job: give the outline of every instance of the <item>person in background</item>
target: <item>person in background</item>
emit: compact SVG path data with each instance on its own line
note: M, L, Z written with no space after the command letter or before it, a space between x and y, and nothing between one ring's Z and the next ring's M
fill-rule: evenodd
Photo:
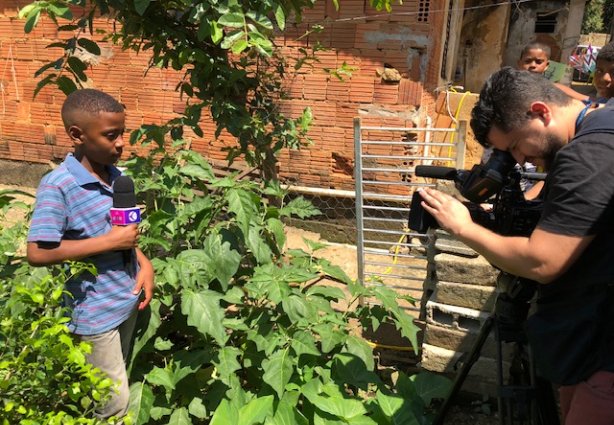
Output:
M146 308L152 297L154 285L154 272L152 264L137 247L138 233L136 225L111 226L110 211L113 204L113 182L121 173L114 165L120 158L124 144L125 118L124 107L110 95L94 89L81 89L70 94L63 104L61 113L65 128L74 146L74 151L55 169L44 177L39 185L27 240L27 260L33 266L60 264L70 260L91 262L96 266L97 274L84 273L66 282L66 288L70 295L64 302L72 310L68 328L81 340L91 344L93 350L87 357L90 363L120 385L106 404L97 406L96 416L100 418L122 417L127 413L129 401L129 388L125 362L130 348L138 310ZM125 251L137 261L124 261Z

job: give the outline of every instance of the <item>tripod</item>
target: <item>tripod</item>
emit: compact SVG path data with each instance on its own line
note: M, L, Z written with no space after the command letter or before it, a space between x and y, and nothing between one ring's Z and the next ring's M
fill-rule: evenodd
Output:
M472 348L457 375L451 388L434 420L432 425L443 425L451 402L461 388L474 363L479 359L481 351L489 335L493 329L497 350L497 396L500 425L559 425L559 417L555 399L550 383L535 374L531 351L522 327L528 313L530 299L534 296L537 283L501 272L497 280L497 286L501 291L497 297L494 310L483 325ZM510 370L510 378L508 383L504 383L502 346L504 342L514 344Z

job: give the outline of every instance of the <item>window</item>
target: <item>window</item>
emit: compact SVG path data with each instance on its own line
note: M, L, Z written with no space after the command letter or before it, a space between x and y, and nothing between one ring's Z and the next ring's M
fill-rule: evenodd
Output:
M554 33L557 23L557 18L558 12L541 12L543 13L538 12L535 23L535 33Z

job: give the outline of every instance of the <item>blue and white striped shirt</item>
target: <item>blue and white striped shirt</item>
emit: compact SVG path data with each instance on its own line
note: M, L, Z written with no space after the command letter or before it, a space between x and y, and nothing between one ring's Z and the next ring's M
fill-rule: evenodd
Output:
M61 165L43 177L37 191L35 207L27 240L31 242L59 242L63 240L79 240L103 235L111 231L110 210L112 203L112 189L91 175L73 155L69 154ZM71 320L68 325L71 332L81 335L93 335L102 333L117 327L131 315L139 300L139 296L132 293L135 283L135 270L127 270L121 251L111 251L81 260L91 262L97 267L97 277L85 272L65 283L67 290L72 294L72 298L66 297L67 304L72 310ZM109 169L111 183L122 173L112 165Z

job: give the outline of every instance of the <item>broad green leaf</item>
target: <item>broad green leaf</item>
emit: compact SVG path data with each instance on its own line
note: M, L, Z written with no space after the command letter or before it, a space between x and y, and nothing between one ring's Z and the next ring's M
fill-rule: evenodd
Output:
M285 234L283 222L276 218L269 218L266 223L267 228L273 235L279 251L283 250L286 240L286 236Z
M190 417L187 409L182 407L173 411L169 420L168 425L192 425L192 421Z
M245 37L245 32L242 30L234 30L224 37L222 42L220 46L224 49L228 49L238 40Z
M134 0L134 4L136 12L140 15L144 15L145 12L149 5L151 1L152 0Z
M348 284L352 283L352 280L340 266L332 264L328 260L322 259L318 259L317 263L324 273L333 278L343 283Z
M321 215L321 211L314 207L313 204L302 197L297 197L289 202L286 206L282 207L279 211L281 216L296 216L300 218L304 218L311 217L317 215Z
M245 25L245 16L241 13L229 12L220 17L217 24L224 26L238 28L243 28Z
M273 408L274 396L271 395L253 399L244 406L240 408L238 425L251 425L261 423L269 416L273 414Z
M168 369L169 365L165 368L155 367L151 372L146 375L146 380L153 385L162 386L170 390L175 389L175 382L172 371Z
M90 53L98 56L102 53L101 52L100 48L97 43L89 39L85 38L79 38L77 41L78 45Z
M203 250L208 258L208 266L212 274L220 283L224 291L228 289L229 284L239 267L241 260L241 255L237 251L232 249L229 242L222 242L222 236L216 233L208 236L204 243Z
M241 355L241 351L237 347L226 346L218 351L212 362L216 366L217 372L223 382L228 385L234 372L242 368L237 359Z
M275 390L279 397L282 397L285 390L285 387L289 382L293 372L293 368L294 360L290 353L290 348L286 347L275 352L267 359L262 362L262 366L264 371L263 380Z
M24 32L26 33L30 33L34 28L37 24L40 18L41 10L37 8L31 11L28 15L28 17L24 27Z
M320 324L313 327L314 332L316 332L320 337L321 348L322 352L327 353L331 351L337 346L342 344L346 338L346 335L339 331L334 329L328 324Z
M19 10L18 14L18 18L20 19L24 19L28 17L35 9L40 9L40 6L36 3L32 3L25 6L21 9Z
M354 386L361 388L365 388L370 383L379 383L379 378L375 373L367 369L367 367L361 358L353 354L345 352L334 355L332 369L334 376L342 381Z
M260 228L254 226L250 226L248 236L245 242L259 264L264 264L272 262L272 253L270 248L260 234Z
M224 345L228 337L222 324L222 320L224 316L224 312L219 303L220 295L212 291L204 290L197 293L189 289L183 291L181 297L181 310L183 314L187 316L187 323L191 326L196 327L198 331L205 335L212 336L220 346Z
M223 399L218 406L216 410L210 423L210 425L230 425L237 424L239 417L239 413L237 408L231 405L227 399Z
M346 341L344 352L354 355L361 359L364 363L369 371L373 371L375 366L373 355L373 348L369 345L365 339L359 336L353 335L349 335Z
M325 412L343 419L346 421L359 416L365 415L368 412L362 402L358 400L341 397L342 396L331 397L324 395L317 395L313 393L304 394L309 400L313 404L319 409Z
M188 164L180 167L180 173L187 176L204 181L205 182L209 182L215 179L215 176L211 168L204 168L202 165Z
M323 297L327 299L336 301L341 300L346 298L346 295L343 290L337 287L329 286L318 285L314 285L306 291L306 295L310 296L314 295Z
M212 21L210 25L211 36L212 42L213 40L214 44L219 44L219 43L222 39L224 34L222 26L217 23L219 22Z
M150 411L154 401L154 396L151 389L148 385L141 382L136 382L130 386L129 414L134 419L134 425L141 425L149 423L150 415Z
M303 297L295 295L291 295L282 299L282 307L284 311L288 316L290 320L294 323L298 322L302 319L310 319L317 320L317 317L313 317L313 311L307 302Z
M376 399L379 405L383 412L387 417L392 418L397 411L402 407L404 401L401 397L390 395L386 395L378 390L376 395Z
M447 395L451 386L451 381L446 377L427 372L422 372L408 378L414 383L416 393L420 396L426 406L429 406L434 398L445 398Z
M249 234L249 225L252 220L257 220L258 208L260 201L254 194L242 189L232 188L227 191L226 196L228 203L228 210L235 215L236 219L239 225L245 236Z
M191 415L196 417L200 419L205 419L207 416L207 412L206 407L205 407L201 398L195 398L189 403L188 408L188 410Z
M315 339L311 333L304 331L296 331L292 337L291 346L297 358L304 354L308 354L316 356L321 356L320 352L316 346Z
M232 43L231 49L232 53L237 54L241 53L242 52L246 49L248 48L248 42L243 39L239 39L241 40L237 40L233 45Z
M69 7L65 5L50 3L49 2L48 11L55 15L63 18L69 20L71 20L73 15Z
M275 11L275 18L278 26L281 31L284 31L285 27L285 13L281 4L280 4L276 6Z

